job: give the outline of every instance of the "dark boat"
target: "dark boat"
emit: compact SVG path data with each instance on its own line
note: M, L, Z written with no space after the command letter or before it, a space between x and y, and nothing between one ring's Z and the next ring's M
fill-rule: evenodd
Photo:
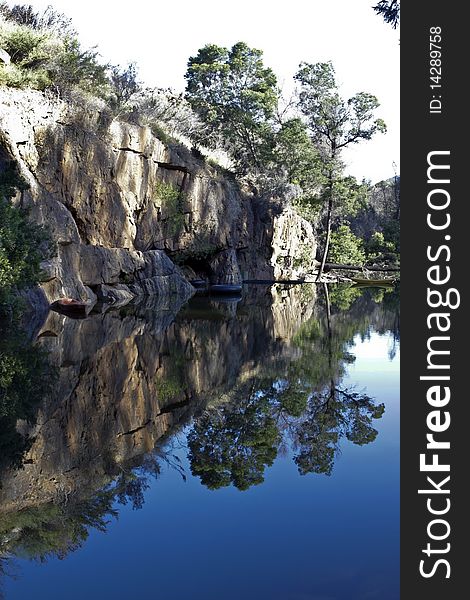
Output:
M224 295L229 294L234 295L241 294L242 290L242 284L214 284L209 287L211 294L222 294Z
M87 303L81 301L68 298L65 298L57 300L50 305L50 309L54 311L65 315L74 318L85 318L87 315Z

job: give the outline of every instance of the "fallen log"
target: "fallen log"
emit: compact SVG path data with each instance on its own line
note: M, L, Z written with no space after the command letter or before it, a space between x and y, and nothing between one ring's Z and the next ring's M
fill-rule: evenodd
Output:
M325 263L325 271L338 270L363 271L389 272L399 272L401 267L395 267L391 266L387 267L381 267L371 266L367 267L358 265L346 265L331 263Z

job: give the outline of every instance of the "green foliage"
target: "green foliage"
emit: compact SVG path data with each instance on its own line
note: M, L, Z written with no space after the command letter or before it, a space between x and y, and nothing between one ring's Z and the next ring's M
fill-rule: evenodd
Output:
M118 518L118 511L115 507L116 503L124 505L130 502L134 510L142 508L144 501L144 492L149 486L148 477L158 477L161 470L160 464L162 461L179 472L184 479L183 468L172 458L177 458L158 448L142 459L142 466L132 471L125 470L122 465L113 465L121 474L112 482L88 497L76 498L74 493L63 501L51 502L14 512L0 513L0 554L20 557L43 562L54 557L61 559L81 547L88 538L91 528L105 533L111 518Z
M268 182L272 182L273 187L278 186L282 191L282 186L295 186L298 191L293 198L293 204L305 213L308 210L315 214L315 204L322 181L322 173L320 155L308 134L307 128L300 118L294 117L283 122L279 129L273 129L270 144L266 144L262 155L263 169L262 177L268 181L263 182L263 188L269 189Z
M272 464L277 455L277 446L280 440L279 432L274 419L270 413L267 400L250 397L241 399L232 405L222 407L221 411L210 411L198 420L188 437L189 455L192 473L201 478L201 482L210 489L216 489L232 484L239 490L245 490L264 481L264 468Z
M107 66L99 64L97 51L92 49L83 51L77 39L65 39L59 52L55 55L48 68L48 73L54 85L61 90L69 90L76 86L86 91L99 96L107 95L108 89Z
M12 205L10 200L18 189L26 189L26 183L19 173L15 161L4 160L2 170L0 174L0 308L12 302L12 293L16 290L34 285L38 281L40 272L40 263L46 243L47 237L43 229L27 220L27 212Z
M50 38L46 33L33 30L25 26L20 26L11 28L2 28L0 35L0 45L10 56L12 63L27 68L36 66L47 59L48 55L47 51Z
M399 222L391 222L384 228L384 232L374 232L365 245L365 249L367 257L367 262L373 264L377 263L391 265L399 265Z
M197 55L189 59L187 71L185 77L187 82L186 97L193 109L207 127L194 141L210 148L222 146L226 148L242 173L260 167L260 155L270 130L269 121L273 117L278 95L276 85L276 78L272 70L264 66L261 51L249 47L240 41L229 50L212 44L207 45L199 50Z
M370 185L364 181L360 183L352 176L345 176L334 179L332 190L336 206L335 215L335 220L340 222L346 219L348 220L356 216L360 210L367 210L370 194Z
M171 184L162 181L158 181L154 190L155 195L154 200L157 205L161 207L163 220L166 221L168 235L175 236L179 234L184 227L185 220L184 213L187 197L185 193L175 187Z
M366 394L360 394L352 390L341 389L333 383L329 387L314 396L305 415L296 432L297 451L294 460L298 467L300 474L315 473L331 475L335 458L339 451L339 440L344 437L358 446L373 442L378 434L373 425L373 421L382 417L385 409L383 404L376 405L372 399Z
M166 361L166 367L164 375L156 381L156 387L157 397L159 401L166 403L177 398L182 394L186 384L185 361L183 354L173 350L171 353L171 359Z
M363 247L363 241L355 236L348 225L341 225L331 236L331 246L329 255L331 262L341 264L364 265L366 257Z
M348 284L329 285L330 301L332 306L340 310L345 311L349 309L356 299L360 297L362 292L358 287L355 287Z
M154 136L165 144L171 144L174 140L159 123L155 122L150 122L149 126Z
M351 229L364 240L364 247L367 258L367 264L399 265L400 243L400 200L399 177L396 176L369 187L368 200L363 207L361 206L356 216L350 219L351 223Z
M369 93L362 92L358 93L347 100L342 99L339 93L335 77L335 71L331 62L311 64L303 62L294 78L300 83L299 106L307 121L308 126L315 141L321 146L328 145L328 160L327 169L335 168L332 162L337 156L340 150L350 144L369 139L377 132L386 132L385 123L380 119L373 119L373 112L379 105L377 98Z
M31 87L42 90L53 87L65 93L75 87L102 97L109 95L110 84L107 74L108 65L101 65L98 60L98 54L94 49L84 51L70 26L66 35L60 26L70 22L64 17L48 9L43 15L26 10L20 14L17 10L16 17L7 15L7 20L0 20L0 45L11 57L11 65L0 64L0 83L14 87Z
M22 25L3 24L0 19L0 48L4 49L11 57L11 65L0 64L0 83L14 87L34 87L40 89L46 89L51 83L46 67L49 57L53 55L56 50L56 45L49 34L43 31L37 31Z
M386 241L382 232L375 232L371 237L367 244L367 249L369 257L371 256L377 256L384 252L392 252L396 249L394 245L391 241Z
M386 245L390 244L389 248L393 246L393 251L399 255L400 251L400 220L393 220L385 223L383 227L384 242Z
M356 336L367 337L371 326L371 310L376 316L379 331L388 326L396 307L390 313L382 313L372 307L376 298L359 290L353 290L348 313L328 303L330 297L339 300L343 291L351 288L347 286L329 286L329 294L325 293L324 306L317 316L304 323L292 340L293 352L288 359L279 361L261 378L252 378L241 383L235 390L235 395L230 402L207 411L195 420L195 424L188 437L189 458L193 475L199 476L202 483L211 489L232 485L242 490L263 481L265 468L272 464L280 448L285 448L289 441L300 474L314 473L331 475L340 447L341 440L346 439L355 444L362 445L373 442L378 434L373 422L382 417L385 407L366 394L341 386L347 365L355 361L349 350Z
M369 93L360 92L346 100L340 96L335 77L335 71L331 62L314 64L302 63L295 77L300 86L298 105L306 120L312 139L319 149L321 157L324 181L320 195L327 206L325 227L326 235L319 277L328 254L331 229L335 211L342 206L343 213L354 213L358 210L363 191L352 179L343 177L344 166L341 160L341 152L346 147L372 138L378 132L384 133L387 129L383 120L374 118L374 111L379 105L377 98ZM352 248L351 240L348 238L345 242Z
M50 367L47 355L38 347L32 344L21 330L20 325L16 319L12 320L0 320L0 468L15 468L21 466L24 453L28 450L32 440L24 437L15 429L18 418L32 423L35 421L36 411L41 401L50 391L55 379L55 371Z
M109 516L117 517L117 512L112 506L113 492L109 490L104 490L89 499L66 506L50 503L36 507L28 508L18 512L5 514L0 517L0 536L7 536L13 531L17 532L9 543L8 551L19 557L44 561L51 557L65 558L69 553L79 548L88 537L90 527L105 532Z

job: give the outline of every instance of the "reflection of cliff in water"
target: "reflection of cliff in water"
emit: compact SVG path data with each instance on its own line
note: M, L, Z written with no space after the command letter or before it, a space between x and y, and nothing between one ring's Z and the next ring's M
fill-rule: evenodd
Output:
M299 299L291 292L280 292L274 302L268 288L253 299L248 298L243 304L218 302L196 298L175 317L176 310L156 310L151 306L133 307L91 316L84 320L73 320L55 313L49 313L30 352L46 354L57 375L52 390L41 390L45 398L30 425L23 415L16 428L23 438L35 441L25 456L23 469L3 470L0 500L2 508L26 506L76 493L84 494L106 483L126 461L134 461L154 448L156 442L177 424L186 420L202 402L231 388L239 377L285 351L287 340L291 333L289 311L295 309L295 321L308 317L313 308L313 298Z
M289 288L249 290L242 303L224 303L195 298L175 316L176 309L156 310L150 306L127 308L77 321L51 313L41 329L33 351L48 354L49 368L57 374L50 379L50 389L37 390L45 396L33 418L22 416L15 430L27 443L23 449L23 466L2 464L0 498L0 553L11 552L33 556L62 555L83 543L89 527L105 529L106 516L114 515L116 502L131 502L137 508L142 505L149 477L158 476L162 463L168 463L185 475L171 448L171 436L195 415L195 424L189 436L189 455L192 472L211 488L232 483L243 489L262 480L264 468L273 461L289 433L293 441L300 472L330 472L340 436L366 443L373 440L371 419L380 416L380 408L369 398L358 399L339 385L346 363L352 359L346 348L356 333L366 336L371 324L380 331L393 330L396 311L366 295L353 299L347 313L331 305L329 328L321 288L316 306L314 285ZM204 455L204 438L212 427L222 444L219 457ZM228 456L223 447L234 436L241 441L235 455L215 469L215 461ZM287 423L284 428L272 424L274 419ZM206 480L200 474L206 469Z

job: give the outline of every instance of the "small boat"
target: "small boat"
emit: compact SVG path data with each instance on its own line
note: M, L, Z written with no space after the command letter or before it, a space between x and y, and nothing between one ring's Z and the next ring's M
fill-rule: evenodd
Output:
M212 294L230 294L232 295L241 294L242 290L242 284L214 284L210 285L209 289Z
M378 279L356 278L351 278L356 286L362 286L389 287L395 284L395 279Z
M87 303L81 301L68 298L63 298L54 302L50 305L50 309L54 311L68 316L74 318L83 318L87 316Z

